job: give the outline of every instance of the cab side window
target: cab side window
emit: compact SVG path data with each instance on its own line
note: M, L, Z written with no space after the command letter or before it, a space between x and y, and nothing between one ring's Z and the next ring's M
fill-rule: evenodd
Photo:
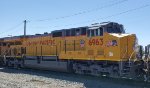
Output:
M103 28L97 28L99 29L95 29L87 30L87 36L90 37L99 36L103 36Z
M95 35L98 36L99 36L99 29L96 29L95 31Z
M95 32L94 31L96 30L91 30L91 37L94 37L95 36Z
M100 36L103 36L103 28L100 27Z

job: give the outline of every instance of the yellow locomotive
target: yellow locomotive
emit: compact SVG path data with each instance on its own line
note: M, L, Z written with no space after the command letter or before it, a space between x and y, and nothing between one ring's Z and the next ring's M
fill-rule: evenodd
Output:
M105 75L113 77L133 77L137 76L137 72L140 68L136 65L134 64L135 60L139 59L140 58L136 56L140 54L139 53L138 46L136 36L135 34L129 34L125 33L125 29L124 31L123 25L113 22L102 22L104 23L99 23L93 24L90 26L81 27L68 29L57 30L50 33L31 35L25 36L21 36L9 38L4 38L0 39L1 46L0 47L0 51L1 59L3 60L4 64L17 67L17 66L34 68L43 69L47 69L61 71L69 71L81 74L87 74L99 76L100 75Z

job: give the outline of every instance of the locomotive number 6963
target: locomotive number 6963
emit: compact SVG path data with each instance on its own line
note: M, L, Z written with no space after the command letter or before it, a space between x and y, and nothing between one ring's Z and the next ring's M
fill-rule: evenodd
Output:
M99 39L91 39L89 40L89 44L90 46L95 45L101 45L102 47L103 43L103 39L101 38Z

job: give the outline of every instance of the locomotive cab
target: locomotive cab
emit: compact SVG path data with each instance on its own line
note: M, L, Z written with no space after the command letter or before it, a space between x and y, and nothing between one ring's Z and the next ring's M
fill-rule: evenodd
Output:
M123 29L123 25L117 23L111 22L104 22L99 24L95 23L97 24L92 24L91 28L90 26L89 29L87 31L87 35L88 37L99 36L103 36L104 33L115 33L124 34L125 32L124 27Z
M127 60L130 58L134 57L134 52L133 48L135 44L135 37L137 37L133 34L125 34L125 29L124 31L123 25L113 22L105 22L98 24L94 24L94 25L88 28L87 33L88 40L87 53L89 58L93 58L95 60L105 60L114 61Z

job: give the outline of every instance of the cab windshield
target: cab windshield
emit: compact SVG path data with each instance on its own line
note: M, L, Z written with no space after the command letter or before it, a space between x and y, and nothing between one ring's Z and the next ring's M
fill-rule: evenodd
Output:
M123 25L117 23L111 22L109 23L108 23L100 25L96 26L98 25L90 27L89 27L87 31L87 33L88 37L99 36L103 36L104 31L106 33L125 33L125 31L123 27Z
M112 23L107 26L106 27L106 32L109 33L125 33L123 26L124 25L114 24L116 23Z
M124 33L124 29L116 27L107 27L107 32L110 33Z

